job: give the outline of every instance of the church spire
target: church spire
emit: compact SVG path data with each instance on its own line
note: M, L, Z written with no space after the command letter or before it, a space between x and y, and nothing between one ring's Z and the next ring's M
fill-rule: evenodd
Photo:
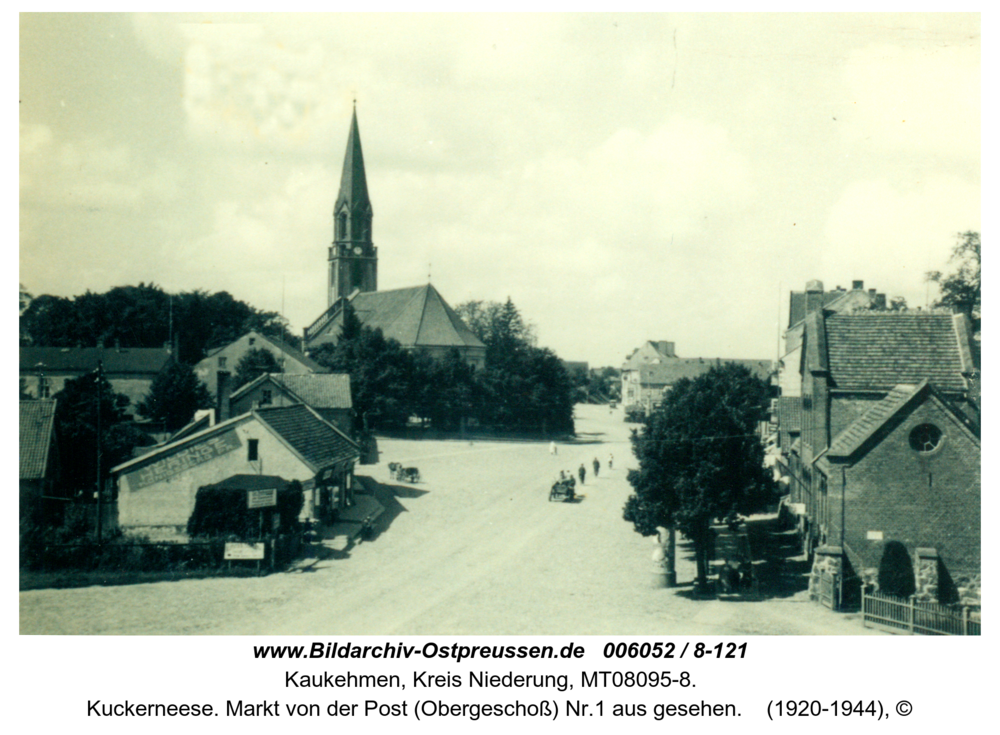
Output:
M352 119L343 166L340 190L335 206L335 212L337 216L346 211L349 215L351 225L358 225L351 228L349 233L337 233L335 239L361 240L361 231L366 219L370 225L372 210L367 187L362 149L355 107L352 113ZM370 240L370 228L368 239Z
M333 243L329 250L328 304L332 306L339 298L348 296L355 291L368 292L377 290L377 252L372 239L372 226L373 212L368 192L356 110L356 106L353 112L344 161L340 189L334 208L334 232Z

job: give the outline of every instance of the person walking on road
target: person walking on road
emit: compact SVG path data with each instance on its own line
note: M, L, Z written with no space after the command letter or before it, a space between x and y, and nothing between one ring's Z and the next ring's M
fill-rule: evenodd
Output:
M609 470L614 468L613 467L613 454L609 454L608 466Z
M557 446L554 441L551 441L549 447L550 455L557 455Z
M584 464L581 464L579 468L578 473L581 485L585 484L586 470Z
M599 460L595 457L593 460L594 477L597 478L599 474L600 464Z

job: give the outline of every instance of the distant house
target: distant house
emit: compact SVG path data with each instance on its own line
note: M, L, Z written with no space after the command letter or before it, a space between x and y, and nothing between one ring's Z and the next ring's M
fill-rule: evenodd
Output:
M478 370L485 366L485 346L447 303L434 286L428 284L423 286L385 291L355 292L334 302L316 321L305 330L305 345L310 350L326 343L336 343L342 328L345 304L350 304L362 324L373 329L379 328L387 339L394 339L405 349L411 351L420 350L439 360L453 350L457 351L463 360Z
M56 400L20 400L19 413L19 486L20 514L22 518L38 503L45 517L54 520L60 515L61 508L49 508L46 501L54 498L59 476L59 454L54 435Z
M24 393L33 397L49 398L60 391L68 380L96 371L100 361L105 377L115 392L125 395L130 399L129 414L134 415L138 404L145 398L154 379L169 365L173 358L169 350L153 348L71 348L49 347L20 347L20 376Z
M245 355L253 350L264 349L273 355L285 374L307 374L328 372L327 370L297 349L278 340L255 331L250 331L233 342L210 351L207 356L196 364L195 371L200 380L206 385L211 395L217 399L219 407L223 408L223 399L227 399L232 385L232 378L238 365ZM223 387L222 396L219 391L220 380ZM228 418L226 414L220 418Z
M800 528L807 548L835 549L817 557L816 573L843 568L843 577L871 581L872 569L877 569L879 550L892 540L902 542L915 557L920 549L937 549L954 574L976 575L968 569L978 564L979 412L970 395L978 366L974 364L969 325L964 316L946 313L870 311L831 314L819 309L805 316L800 359L801 390L798 417L799 436L786 451L792 503L801 511ZM952 535L961 551L947 550L942 539ZM872 501L881 497L882 516L873 514ZM781 434L791 427L778 427Z
M626 412L639 411L648 415L658 405L677 382L683 378L694 379L715 366L731 362L744 365L763 380L769 380L773 367L773 362L769 360L753 360L710 358L678 358L674 351L674 343L649 341L632 353L622 367L621 375L622 387L622 404Z
M333 424L346 434L351 435L353 431L353 417L350 376L342 373L327 373L323 374L266 374L243 386L230 396L230 407L233 415L238 415L259 407L304 404L310 407L326 420Z
M267 474L303 483L304 501L301 519L329 520L336 509L348 507L354 501L353 469L359 457L358 445L308 406L300 404L280 407L263 407L180 438L111 469L118 493L119 526L124 529L141 530L155 536L182 535L194 506L196 491L202 486L218 483L234 475Z

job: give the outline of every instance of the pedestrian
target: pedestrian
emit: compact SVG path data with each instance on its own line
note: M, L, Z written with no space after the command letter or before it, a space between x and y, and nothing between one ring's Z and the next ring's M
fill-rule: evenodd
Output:
M600 464L599 460L595 457L593 460L594 477L597 478L599 474Z
M554 441L552 441L549 447L550 455L557 455L557 447Z
M610 454L609 457L608 463L608 467L609 469L613 469L613 454Z
M581 485L585 484L586 469L582 463L579 468L578 473Z

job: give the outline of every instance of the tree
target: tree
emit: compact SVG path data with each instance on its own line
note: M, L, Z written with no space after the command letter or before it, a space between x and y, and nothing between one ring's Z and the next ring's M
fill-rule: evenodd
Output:
M265 348L255 348L248 351L240 360L235 368L232 389L234 391L264 374L275 373L282 373L283 369L274 354Z
M958 241L953 248L949 261L957 266L954 271L948 275L936 270L926 273L926 280L938 284L942 295L933 305L947 307L957 312L966 314L976 331L980 330L981 300L981 244L980 233L971 231L958 234Z
M478 378L483 390L485 420L501 428L514 431L573 432L573 383L562 362L552 351L535 346L534 328L525 321L509 297L505 303L472 301L461 305L456 309L486 346L486 367Z
M396 340L385 338L381 330L363 326L349 305L345 310L344 322L336 345L329 343L322 345L311 353L311 358L331 371L350 373L352 398L356 419L356 428L363 431L374 427L376 423L385 426L404 425L415 406L414 387L415 370L412 358Z
M62 459L62 480L68 489L78 492L93 490L97 481L98 445L98 405L100 408L100 460L102 488L110 468L132 457L133 448L145 442L141 432L126 422L126 410L130 402L128 396L115 393L107 379L93 372L67 381L62 390L54 396L57 400L55 421Z
M729 518L757 511L773 499L773 483L763 464L763 447L756 430L768 410L769 386L745 367L734 362L715 367L697 378L680 380L651 415L646 426L632 434L633 450L639 461L639 469L629 471L628 479L635 491L626 502L623 516L643 536L656 535L658 527L677 528L693 543L696 555L699 585L705 585L713 535L710 527L714 518Z
M146 396L137 407L139 413L150 419L163 422L166 430L171 432L183 427L189 422L197 410L211 407L213 402L207 388L199 379L191 367L180 362L173 362L154 379Z
M159 348L170 342L176 342L178 360L192 364L202 359L210 348L227 344L252 329L297 347L299 339L288 331L286 321L277 313L260 311L225 292L211 294L200 290L172 295L155 285L141 283L137 286L116 287L105 293L86 293L71 299L44 295L32 300L22 312L20 322L22 344L67 347L115 346L139 348Z

